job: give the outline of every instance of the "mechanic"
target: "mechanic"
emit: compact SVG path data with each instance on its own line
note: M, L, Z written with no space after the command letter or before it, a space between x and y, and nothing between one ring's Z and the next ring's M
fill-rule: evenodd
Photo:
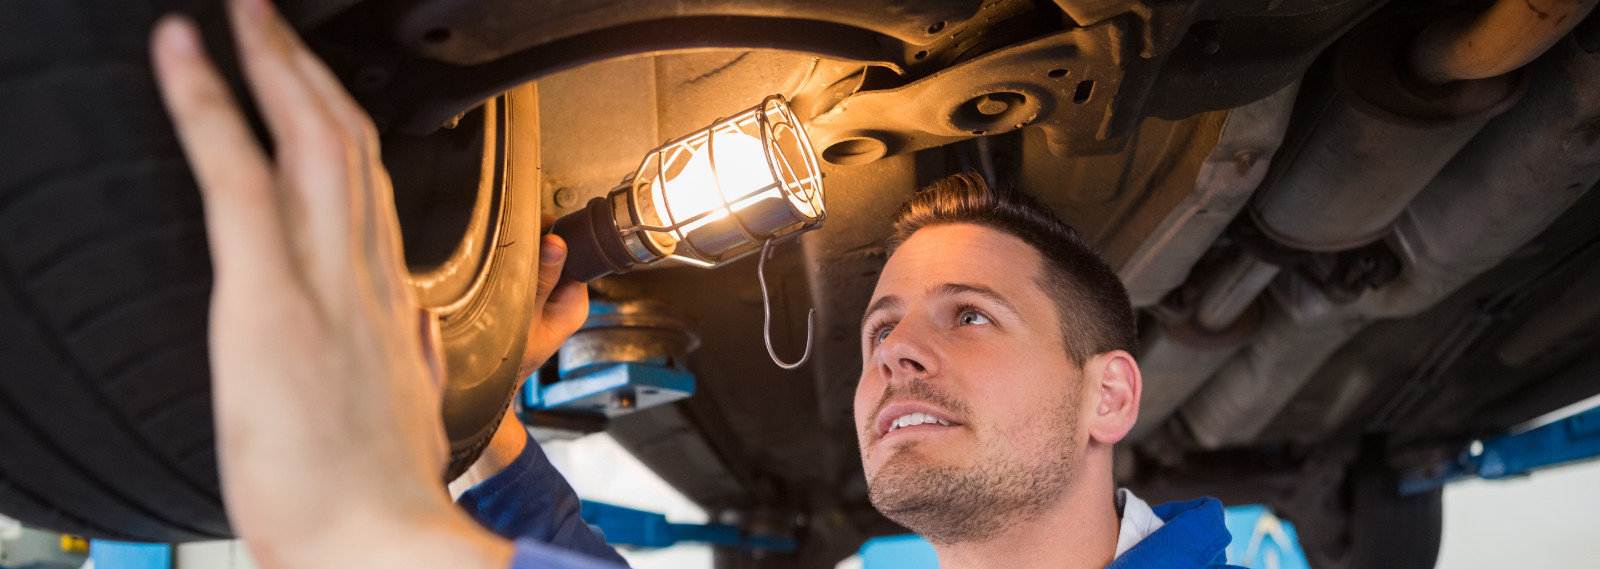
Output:
M1136 422L1143 381L1132 354L1137 343L1133 308L1119 278L1076 232L1027 195L1008 188L990 188L980 176L966 172L940 180L912 197L896 215L886 249L889 256L862 322L863 369L854 400L855 423L871 501L880 512L931 542L943 568L1211 567L1222 564L1229 539L1220 502L1207 498L1153 508L1113 481L1113 447Z
M513 419L505 423L460 485L472 485L454 505L438 481L448 455L439 408L442 380L436 319L420 309L407 282L391 191L370 120L266 0L231 0L229 10L241 67L276 149L264 151L189 19L163 17L151 38L157 81L202 193L215 274L210 335L220 471L231 523L264 569L332 567L610 567L622 560L578 517L578 498ZM1112 446L1134 425L1141 390L1130 305L1114 273L1068 228L1016 191L988 189L972 174L945 180L912 200L897 218L889 257L863 324L863 370L854 410L872 502L882 513L932 541L944 567L1205 567L1220 562L1228 540L1219 503L1209 498L1152 509L1112 483ZM534 320L525 367L546 359L582 322L587 301L583 285L557 282L566 249L557 237L542 240Z

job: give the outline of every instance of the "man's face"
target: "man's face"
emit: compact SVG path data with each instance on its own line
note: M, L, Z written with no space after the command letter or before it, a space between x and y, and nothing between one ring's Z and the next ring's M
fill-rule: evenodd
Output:
M966 223L921 228L887 261L862 326L863 368L853 405L862 459L873 504L887 516L935 543L981 540L1041 512L1052 497L1062 495L1072 478L1087 438L1078 427L1084 387L1079 369L1065 353L1056 306L1036 283L1043 270L1042 257L1022 240L1003 232Z

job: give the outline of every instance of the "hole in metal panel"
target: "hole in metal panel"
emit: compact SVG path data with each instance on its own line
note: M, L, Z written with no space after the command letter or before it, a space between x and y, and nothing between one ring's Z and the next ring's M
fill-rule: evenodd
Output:
M450 30L446 28L433 28L425 31L422 38L425 43L435 44L442 43L449 40L452 34Z
M1089 100L1092 95L1094 84L1094 80L1085 80L1078 83L1073 94L1073 103L1077 104L1081 104Z

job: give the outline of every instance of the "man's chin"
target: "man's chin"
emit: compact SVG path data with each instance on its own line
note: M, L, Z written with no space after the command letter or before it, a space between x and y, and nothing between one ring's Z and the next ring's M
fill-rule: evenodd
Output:
M974 486L972 477L957 468L930 465L912 452L896 452L868 478L869 498L876 509L890 519L934 543L981 541L1004 525L984 518L982 487Z
M922 509L930 502L936 501L942 481L950 478L948 468L935 468L913 453L901 451L896 453L883 462L868 478L869 493L873 503L881 512L892 517L894 513Z

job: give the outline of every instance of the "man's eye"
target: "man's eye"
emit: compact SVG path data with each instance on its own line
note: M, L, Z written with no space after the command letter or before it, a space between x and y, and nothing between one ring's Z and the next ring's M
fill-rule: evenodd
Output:
M886 325L881 326L875 331L873 339L873 344L876 345L880 344L886 340L893 328L892 326Z
M968 310L961 313L958 318L958 322L960 326L966 326L991 323L990 318L979 312L972 310Z

